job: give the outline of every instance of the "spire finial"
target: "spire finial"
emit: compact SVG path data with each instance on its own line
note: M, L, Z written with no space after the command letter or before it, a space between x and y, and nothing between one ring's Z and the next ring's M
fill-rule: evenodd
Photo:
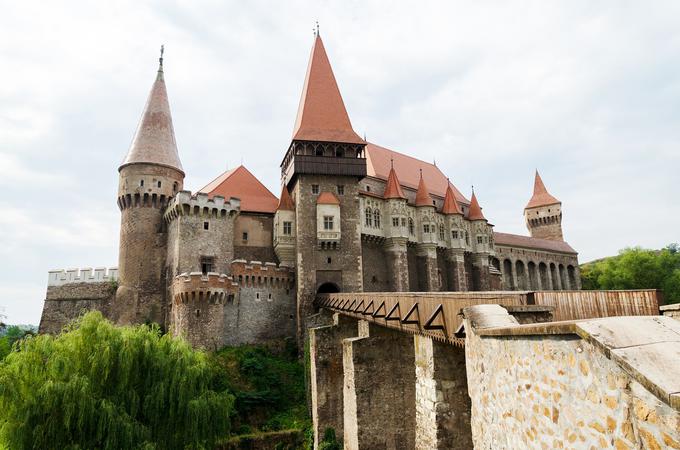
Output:
M393 156L390 157L391 169L395 168L394 167L393 161Z
M163 66L163 59L164 49L164 45L162 44L160 49L159 66L159 70L161 70L162 72Z
M316 22L316 36L319 36L320 34L320 29L318 19Z
M474 194L474 185L471 185L472 191L473 196Z

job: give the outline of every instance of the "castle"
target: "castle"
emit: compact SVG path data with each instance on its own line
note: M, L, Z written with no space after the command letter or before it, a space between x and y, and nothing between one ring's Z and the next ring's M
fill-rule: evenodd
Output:
M97 309L118 323L156 323L196 345L211 348L301 335L305 318L315 312L314 301L317 292L551 290L580 289L577 252L563 240L561 202L549 194L537 171L533 194L524 211L529 237L497 232L487 219L474 192L468 200L435 165L366 141L353 130L321 38L317 33L313 45L293 133L281 163L281 193L278 199L243 166L224 173L195 193L183 189L184 174L175 139L161 57L159 68L130 149L119 169L118 206L121 212L119 261L116 269L51 270L40 327L41 332L56 332L84 310Z

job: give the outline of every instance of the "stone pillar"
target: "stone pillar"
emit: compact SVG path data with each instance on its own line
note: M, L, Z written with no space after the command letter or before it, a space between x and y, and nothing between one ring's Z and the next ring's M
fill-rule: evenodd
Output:
M473 254L473 277L475 290L480 291L490 291L489 276L489 256L485 253ZM511 272L511 279L512 277L512 270Z
M438 291L440 290L437 261L436 244L431 244L417 244L418 268L419 289L427 292Z
M344 339L343 344L344 391L344 449L349 450L399 449L408 450L415 448L415 377L413 336L408 334L360 322L358 338Z
M454 291L464 292L468 290L467 281L465 272L464 251L463 249L447 249L447 263L448 277L451 281L453 285L451 286Z
M386 262L390 279L390 290L396 292L409 292L409 279L407 249L407 238L391 238L386 240L385 246Z
M414 335L416 378L416 450L442 449L467 450L473 448L470 421L471 404L467 389L467 379L465 365L465 349L438 342L429 337Z
M516 265L516 261L511 260L511 264L510 277L511 285L509 290L518 290L519 286L517 280Z
M322 326L309 329L310 375L311 404L314 436L314 447L317 448L319 442L327 428L334 428L337 437L343 436L343 339L358 336L357 320L335 313L330 318L330 325Z

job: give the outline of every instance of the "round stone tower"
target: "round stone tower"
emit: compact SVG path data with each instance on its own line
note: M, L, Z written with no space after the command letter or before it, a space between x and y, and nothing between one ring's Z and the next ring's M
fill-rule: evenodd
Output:
M167 285L164 270L167 252L167 235L163 220L163 214L168 203L183 187L184 174L178 154L163 72L163 59L161 54L159 69L127 156L119 168L118 205L121 211L120 245L119 250L119 278L113 315L121 323L129 324L151 322L165 325Z
M526 225L532 237L559 241L563 241L563 236L561 224L562 218L561 202L550 194L548 192L538 172L536 170L533 196L525 208L524 213Z

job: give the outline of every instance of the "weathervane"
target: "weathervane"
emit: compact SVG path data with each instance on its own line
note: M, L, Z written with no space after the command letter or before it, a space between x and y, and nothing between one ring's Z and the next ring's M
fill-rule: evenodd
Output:
M319 23L317 19L316 24L316 36L319 36L320 34Z

